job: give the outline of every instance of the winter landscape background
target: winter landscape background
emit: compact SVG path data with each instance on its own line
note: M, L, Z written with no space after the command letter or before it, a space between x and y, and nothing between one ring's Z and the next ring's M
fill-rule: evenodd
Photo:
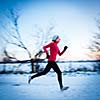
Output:
M76 100L100 100L100 1L98 0L0 0L0 100ZM63 50L64 46L68 46L67 51L61 57L57 56L57 63L61 70L63 75L63 80L64 86L69 86L68 90L64 91L60 91L56 76L56 73L52 70L46 75L33 80L32 80L31 84L28 84L28 77L44 69L47 63L46 55L43 50L43 46L52 41L52 35L60 35L61 41L58 46L60 50Z

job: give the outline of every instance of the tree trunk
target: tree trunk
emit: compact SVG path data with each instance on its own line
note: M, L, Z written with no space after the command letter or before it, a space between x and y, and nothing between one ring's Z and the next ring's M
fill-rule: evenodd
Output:
M31 73L34 73L34 66L33 59L31 59Z

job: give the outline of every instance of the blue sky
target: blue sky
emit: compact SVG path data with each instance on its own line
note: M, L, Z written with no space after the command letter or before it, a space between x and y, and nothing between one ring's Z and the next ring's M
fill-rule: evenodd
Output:
M41 29L45 32L50 25L53 25L54 27L52 34L59 34L61 38L61 42L59 45L61 49L62 49L64 45L68 45L69 49L67 50L71 53L69 53L70 56L82 59L82 58L87 51L86 49L92 36L92 32L93 33L98 31L97 28L96 24L95 19L98 15L100 13L100 9L99 4L100 6L100 1L98 0L0 0L0 12L1 18L3 21L2 14L6 13L6 10L10 8L18 8L22 9L19 11L21 16L20 17L19 22L20 30L21 34L22 32L23 40L28 42L30 46L30 49L32 49L30 43L33 38L30 36L33 36L28 34L33 33L37 32L36 31L36 26L41 27ZM0 34L2 37L3 32L1 32ZM29 40L26 38L29 37Z

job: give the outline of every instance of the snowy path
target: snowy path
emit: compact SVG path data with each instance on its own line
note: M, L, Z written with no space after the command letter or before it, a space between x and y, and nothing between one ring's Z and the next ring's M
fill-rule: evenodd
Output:
M56 75L54 73L43 76L33 80L30 85L26 83L29 75L0 75L0 100L100 100L100 74L90 75L64 75L63 77L64 85L71 87L68 90L61 92L59 89L58 83L57 82Z

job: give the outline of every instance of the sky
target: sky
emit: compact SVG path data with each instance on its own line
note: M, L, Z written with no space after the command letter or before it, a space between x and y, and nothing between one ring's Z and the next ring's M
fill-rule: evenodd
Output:
M60 35L61 41L59 44L61 51L66 44L68 47L67 53L58 59L88 59L86 54L88 53L87 47L93 34L94 33L98 31L96 24L95 18L99 15L100 11L100 1L98 0L0 0L0 20L2 20L2 22L6 22L7 21L3 18L3 14L6 14L7 9L14 8L20 9L19 10L20 16L19 23L20 31L22 35L23 39L24 42L27 43L31 51L33 49L32 46L34 47L32 43L33 37L34 35L32 34L36 34L38 29L41 28L44 34L46 32L50 26L54 26L54 28L52 31L52 36L56 34ZM0 34L1 38L3 34L7 34L3 32L5 31L1 31ZM5 45L5 41L4 43L2 38L2 45L1 48ZM19 57L23 56L24 54L22 55L21 56L19 52ZM2 30L2 27L0 25L1 29Z

